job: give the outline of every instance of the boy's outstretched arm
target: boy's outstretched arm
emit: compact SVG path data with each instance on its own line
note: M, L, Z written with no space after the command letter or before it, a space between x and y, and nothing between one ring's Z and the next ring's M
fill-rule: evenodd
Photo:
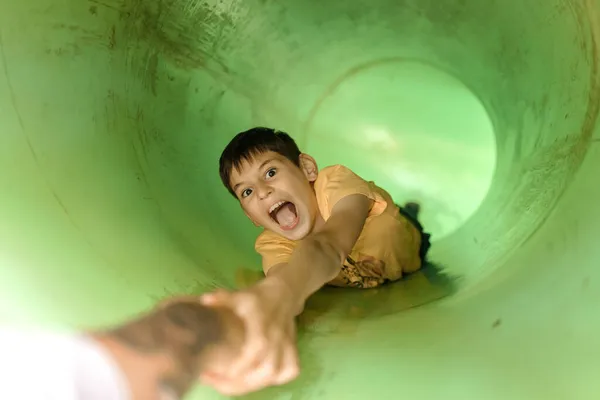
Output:
M308 297L334 278L339 274L343 262L351 251L363 228L373 201L363 195L355 194L341 199L334 207L330 217L321 231L306 238L299 244L288 263L277 265L270 269L267 275L267 279L279 280L289 289L290 295L295 302L298 309L296 315L300 313Z
M362 230L374 201L363 195L357 194L345 197L338 201L322 230L302 240L295 249L288 263L278 265L270 269L266 278L249 289L236 292L219 292L203 296L206 305L230 307L243 322L246 334L241 354L225 374L217 374L206 370L202 380L223 393L232 394L244 394L270 386L287 383L298 375L298 359L295 340L295 316L301 312L308 297L338 275L344 260L351 251Z

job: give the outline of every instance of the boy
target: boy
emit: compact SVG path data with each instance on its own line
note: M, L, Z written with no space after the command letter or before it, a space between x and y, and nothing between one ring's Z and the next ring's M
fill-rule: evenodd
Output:
M403 209L395 205L386 191L364 180L345 167L338 165L318 170L316 161L309 155L301 153L293 139L285 133L266 128L254 128L237 135L225 148L220 159L220 174L223 184L239 202L245 214L255 225L263 228L254 245L261 257L266 278L248 290L235 293L217 293L204 297L211 304L231 307L246 324L246 350L226 376L205 375L205 381L227 393L243 393L270 385L285 383L297 375L297 358L294 345L294 317L300 313L308 297L326 284L345 287L370 288L398 279L405 273L414 272L421 267L430 244L428 236L417 221L418 204L410 203Z
M339 201L346 200L357 205L356 217L345 220L348 230L359 234L354 243L345 243L351 251L345 256L337 275L333 280L326 282L331 285L364 288L371 288L400 278L403 272L409 273L419 269L429 245L429 235L423 233L421 225L416 221L418 205L410 202L403 210L395 205L388 193L371 182L366 182L345 167L337 165L318 171L316 162L311 156L301 153L293 139L285 133L265 128L255 128L237 135L224 150L220 160L220 175L223 183L230 193L239 200L241 207L254 224L265 228L256 241L255 248L262 257L263 269L267 275L271 269L287 264L298 242L311 234L320 232Z

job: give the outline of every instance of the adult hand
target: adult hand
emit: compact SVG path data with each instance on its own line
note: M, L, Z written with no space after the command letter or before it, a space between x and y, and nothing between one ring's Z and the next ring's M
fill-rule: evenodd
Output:
M244 330L244 337L239 356L226 366L213 367L207 364L201 374L201 382L214 388L222 394L231 396L242 395L271 386L285 384L296 378L299 373L299 363L296 345L296 334L294 301L284 284L277 280L267 278L249 289L234 292L218 291L201 296L201 302L208 306L229 308L242 322Z

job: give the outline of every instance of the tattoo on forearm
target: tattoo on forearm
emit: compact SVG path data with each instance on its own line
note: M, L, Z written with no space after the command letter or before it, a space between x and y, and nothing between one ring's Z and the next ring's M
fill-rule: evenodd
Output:
M207 346L220 340L222 336L222 328L217 311L196 303L181 303L173 304L149 314L137 320L110 332L116 339L140 352L151 354L168 354L175 363L175 369L161 380L161 384L166 390L174 392L175 396L180 397L188 390L197 378L201 368L200 359L203 351Z

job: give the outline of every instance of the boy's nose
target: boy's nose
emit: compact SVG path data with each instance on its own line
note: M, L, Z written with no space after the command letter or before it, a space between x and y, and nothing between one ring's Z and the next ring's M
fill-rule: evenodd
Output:
M263 199L268 197L268 196L272 194L273 190L272 187L271 187L267 185L261 185L259 188L258 192L259 198Z

